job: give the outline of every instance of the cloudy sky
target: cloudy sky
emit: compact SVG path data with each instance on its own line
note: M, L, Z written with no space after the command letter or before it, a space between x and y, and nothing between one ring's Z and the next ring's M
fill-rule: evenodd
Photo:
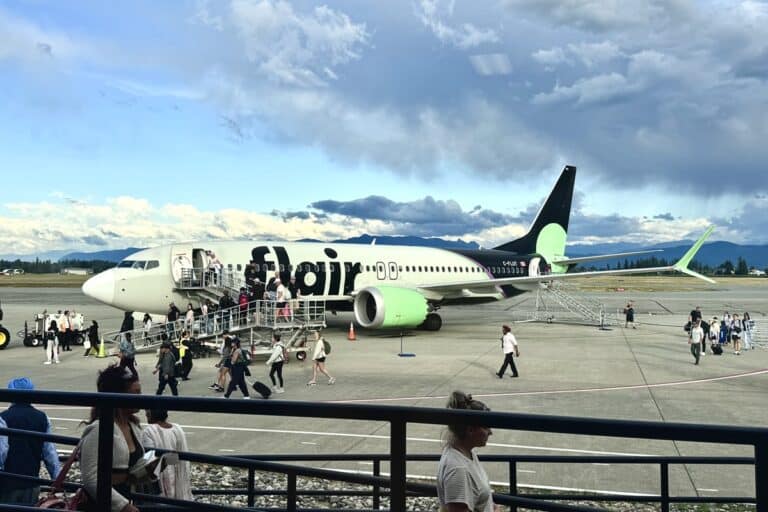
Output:
M23 254L56 249L97 250L205 238L330 239L368 233L464 238L490 247L522 234L565 163L579 166L569 241L590 243L620 241L650 243L694 237L710 223L719 226L712 238L744 243L768 243L768 82L768 3L756 0L490 0L478 2L441 0L331 1L325 4L299 0L135 1L131 2L12 0L0 3L0 190L0 235L6 252Z

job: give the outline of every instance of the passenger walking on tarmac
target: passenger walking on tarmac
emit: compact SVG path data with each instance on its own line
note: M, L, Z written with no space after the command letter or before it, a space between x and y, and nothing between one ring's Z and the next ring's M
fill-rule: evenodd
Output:
M192 354L190 350L190 336L189 331L184 331L180 340L179 341L178 351L179 353L181 370L180 375L182 381L187 381L193 365L192 358Z
M701 320L697 320L692 324L688 341L691 353L694 357L696 366L697 364L698 366L701 352L701 347L704 336L704 331L701 325Z
M146 410L147 425L142 432L141 442L145 449L155 448L178 452L188 452L188 447L185 433L179 425L167 422L168 412L164 409ZM166 466L159 475L159 485L162 496L182 500L193 501L194 497L191 491L190 478L190 461L180 461L175 464Z
M219 362L214 365L218 368L217 379L209 388L217 392L224 392L227 381L227 377L230 372L231 365L232 343L232 338L227 330L224 333L224 339L220 351L221 357Z
M41 461L44 462L51 479L56 479L60 470L58 455L54 443L43 439L14 436L8 437L0 436L0 468L5 472L35 478L39 477ZM33 407L30 403L21 401L10 404L8 408L0 413L0 428L18 429L51 434L51 426L47 415ZM15 479L11 476L0 476L0 504L34 507L39 498L39 483L26 480ZM11 390L35 390L32 382L27 376L9 380L7 387Z
M176 360L171 351L171 342L164 342L161 346L160 355L155 368L152 374L158 374L158 387L155 395L162 395L167 384L171 389L173 396L178 396L177 383L175 376L175 370Z
M733 353L736 355L740 355L741 349L741 341L743 328L743 324L739 317L738 313L733 313L730 329L731 333L731 339L733 343Z
M71 351L70 343L71 333L71 319L68 310L65 310L63 314L59 318L59 342L62 351Z
M135 358L136 350L132 340L132 336L130 332L126 332L119 344L119 349L118 356L120 360L118 365L124 368L127 368L138 377L138 374L135 365Z
M500 512L502 507L493 503L491 486L486 472L479 461L475 449L485 446L492 432L491 428L480 425L468 425L459 422L449 425L444 446L437 470L437 492L441 511L450 512ZM453 409L479 411L490 411L485 404L460 391L453 391L446 407Z
M171 302L166 316L166 331L169 339L176 339L176 328L175 324L178 320L181 314L180 310L178 308L175 303Z
M88 329L87 335L87 339L84 343L85 348L84 357L88 357L92 349L93 350L97 350L96 347L99 342L99 335L98 331L99 327L96 320L92 320L92 325Z
M45 339L46 355L47 359L43 364L50 365L52 361L59 365L59 342L58 338L60 334L57 324L55 320L51 320L45 335Z
M313 352L313 375L311 380L306 384L309 386L315 386L318 372L323 373L328 379L328 384L331 385L335 383L336 379L328 373L325 367L325 364L329 346L328 342L317 332L315 332L315 346Z
M247 386L245 382L245 371L250 361L250 358L246 350L241 348L241 344L239 338L235 337L232 341L231 364L231 379L226 392L223 398L228 398L237 386L239 387L246 400L250 398Z
M520 356L518 343L515 337L511 332L510 326L505 324L502 328L501 346L504 354L504 360L502 366L496 374L501 380L506 370L507 366L509 366L512 372L512 377L515 378L519 376L514 360L514 358Z
M124 317L120 328L121 340L125 339L125 334L134 331L134 325L133 312L129 311L124 312Z
M266 362L266 365L271 367L269 375L272 382L275 393L284 393L284 383L282 371L285 360L285 346L281 340L281 336L279 332L274 332L272 338L272 352L269 358ZM276 373L279 381L279 387L275 376Z
M748 350L753 349L753 343L752 345L753 335L753 323L750 316L748 312L745 312L742 320L743 334L744 350Z
M142 321L143 327L143 336L144 346L150 346L151 342L150 334L152 326L152 318L149 313L145 313Z
M635 313L632 302L628 302L624 310L625 318L625 328L629 328L628 327L631 322L633 330L636 328L634 321L634 315Z

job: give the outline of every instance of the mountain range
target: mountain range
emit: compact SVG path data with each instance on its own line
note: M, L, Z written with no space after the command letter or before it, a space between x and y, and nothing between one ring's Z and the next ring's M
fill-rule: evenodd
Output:
M695 241L689 240L674 241L647 246L631 243L609 243L589 245L581 244L567 245L566 253L572 257L643 250L661 250L661 252L627 258L599 261L600 268L606 265L614 267L626 259L630 261L640 258L654 257L674 261L681 257ZM705 244L698 253L695 260L703 264L716 267L728 259L735 265L739 257L744 258L750 267L762 269L768 268L768 245L741 245L728 242L717 241ZM328 243L349 243L389 245L421 246L460 249L480 249L476 242L467 242L460 239L455 241L436 238L426 238L411 236L374 236L367 234L346 239L334 240ZM118 262L141 248L127 248L93 252L80 252L52 251L35 255L0 255L0 259L32 261L36 258L55 261L68 260L101 260ZM318 240L304 239L298 241L319 242Z

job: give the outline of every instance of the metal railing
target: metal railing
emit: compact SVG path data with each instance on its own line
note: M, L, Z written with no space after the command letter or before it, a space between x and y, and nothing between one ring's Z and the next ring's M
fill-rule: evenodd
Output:
M598 419L393 406L270 401L222 401L218 399L40 391L0 390L0 401L39 403L61 405L90 405L98 408L100 421L97 495L95 499L98 510L109 510L111 485L113 416L115 408L157 408L198 412L379 421L390 423L390 454L326 455L216 456L188 453L181 454L181 458L189 461L245 468L249 471L248 502L252 508L256 494L286 495L286 510L297 511L297 497L308 493L297 488L297 477L310 477L370 486L375 510L384 494L381 488L389 488L390 510L405 511L407 496L435 496L435 486L406 481L406 461L437 460L438 456L433 454L407 456L406 451L406 430L409 423L435 424L440 425L462 422L504 429L566 434L743 445L754 447L754 457L576 456L487 455L480 458L488 462L500 462L509 464L509 494L494 494L494 503L510 506L552 511L591 511L595 508L562 504L553 501L659 502L664 512L673 503L747 503L756 505L755 512L768 512L768 429L762 428ZM522 462L558 463L659 464L660 493L650 496L559 494L532 495L519 493L517 481L517 465ZM713 497L687 496L669 496L669 466L676 464L754 464L755 496ZM283 462L322 460L362 460L374 461L373 476L287 464ZM286 491L262 491L254 488L255 471L277 472L287 475ZM134 495L146 501L178 506L182 509L229 511L233 507L184 502L155 496ZM0 434L36 436L68 444L75 444L78 439L0 428ZM390 478L379 476L382 461L389 461ZM233 494L241 490L207 490L199 494ZM0 510L35 510L26 508L0 505Z
M238 305L228 308L215 310L205 314L196 315L191 323L183 319L170 322L154 322L150 329L138 328L131 331L112 331L104 334L105 342L118 343L125 332L130 333L133 342L137 349L158 347L164 333L172 342L179 338L182 331L188 330L191 336L196 338L219 337L226 331L235 332L250 330L304 330L311 329L320 330L326 327L325 312L325 300L309 298L287 300L285 306L278 307L276 301L264 300L252 301L242 306ZM249 343L261 338L254 333L249 333Z

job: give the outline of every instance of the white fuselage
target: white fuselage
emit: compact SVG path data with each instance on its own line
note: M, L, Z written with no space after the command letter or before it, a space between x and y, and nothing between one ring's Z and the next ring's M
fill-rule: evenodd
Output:
M485 266L473 258L449 250L423 247L301 242L221 241L169 245L143 250L131 255L116 267L91 278L83 287L84 293L101 301L127 311L143 311L160 314L166 312L169 302L182 303L194 299L189 293L178 291L178 285L183 269L209 267L215 258L225 270L242 274L247 264L254 260L259 279L265 283L279 271L285 282L289 276L295 276L303 296L311 296L331 301L349 300L356 291L369 286L386 285L418 290L429 300L437 302L453 299L500 299L505 295L487 283L495 276L526 275L529 270L525 265L518 266L514 255L509 255L510 261L499 261L499 267ZM420 288L438 283L449 285L453 283L477 282L477 287L470 285L437 293Z

